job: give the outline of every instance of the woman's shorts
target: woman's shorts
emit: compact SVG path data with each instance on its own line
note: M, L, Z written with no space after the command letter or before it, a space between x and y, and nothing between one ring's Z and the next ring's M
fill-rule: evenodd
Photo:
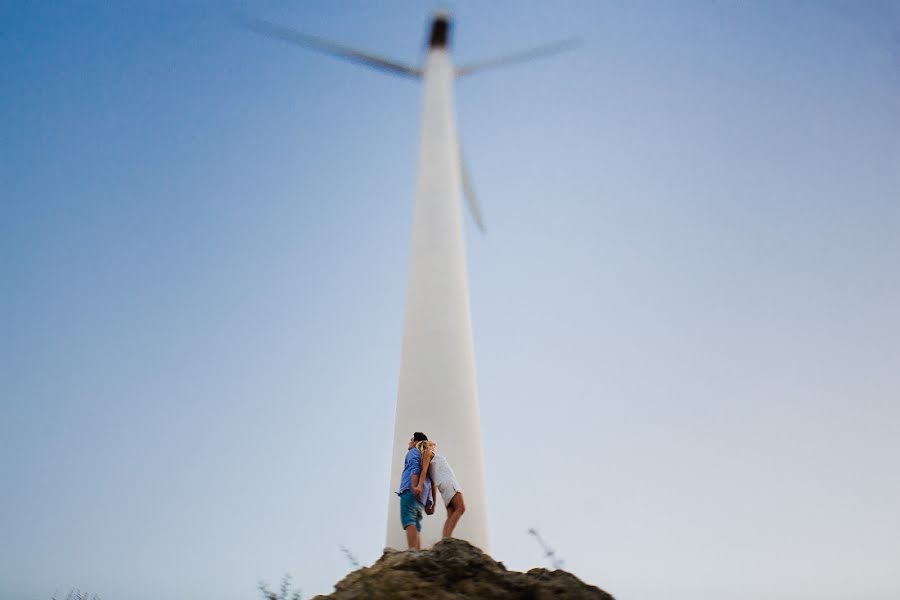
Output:
M442 500L447 507L455 494L462 491L459 482L454 479L449 481L445 482L438 486Z
M415 525L417 531L421 532L421 523L424 513L424 508L421 503L417 500L411 490L405 490L400 496L400 514L402 527L404 530L411 525Z

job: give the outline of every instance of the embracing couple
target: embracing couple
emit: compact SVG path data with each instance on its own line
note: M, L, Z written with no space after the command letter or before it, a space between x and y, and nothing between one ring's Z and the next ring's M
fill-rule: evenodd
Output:
M438 489L447 511L447 519L443 528L443 537L450 537L457 523L465 510L465 506L461 488L450 465L444 457L436 453L436 443L429 440L423 432L416 432L409 441L399 488L401 524L406 533L407 542L410 549L419 549L421 525L423 514L434 514L436 496L434 488Z

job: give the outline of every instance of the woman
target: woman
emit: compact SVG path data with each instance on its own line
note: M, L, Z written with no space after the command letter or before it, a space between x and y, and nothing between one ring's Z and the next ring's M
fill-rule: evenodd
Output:
M443 537L450 537L457 523L466 509L460 484L448 462L443 456L436 453L436 442L426 440L419 442L416 446L422 454L422 473L427 473L432 483L432 490L438 488L447 510L447 519L443 528ZM424 477L422 477L417 488L416 494L421 494L421 490L424 483Z

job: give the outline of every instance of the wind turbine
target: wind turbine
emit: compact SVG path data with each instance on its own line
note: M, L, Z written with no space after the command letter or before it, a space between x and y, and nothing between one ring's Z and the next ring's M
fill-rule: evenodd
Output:
M488 552L489 544L483 453L480 427L462 222L457 202L464 193L475 225L484 233L484 221L460 154L454 109L453 86L456 78L488 68L508 65L560 52L576 45L569 40L486 61L454 67L449 54L451 21L447 13L437 12L432 17L424 65L416 67L258 19L245 20L245 26L256 32L396 75L421 79L424 84L423 108L401 358L392 452L393 456L388 506L386 547L405 550L407 542L399 520L399 500L394 492L399 482L408 441L414 431L423 431L439 444L439 451L448 458L463 488L467 510L453 534ZM421 540L425 549L440 539L445 513L442 502L438 501L435 515L424 519Z

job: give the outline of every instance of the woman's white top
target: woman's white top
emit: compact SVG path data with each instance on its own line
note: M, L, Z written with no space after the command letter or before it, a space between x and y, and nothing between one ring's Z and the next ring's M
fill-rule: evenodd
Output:
M446 459L441 455L435 453L430 463L428 473L434 484L440 491L442 499L446 506L457 492L462 492L461 487L451 467Z

